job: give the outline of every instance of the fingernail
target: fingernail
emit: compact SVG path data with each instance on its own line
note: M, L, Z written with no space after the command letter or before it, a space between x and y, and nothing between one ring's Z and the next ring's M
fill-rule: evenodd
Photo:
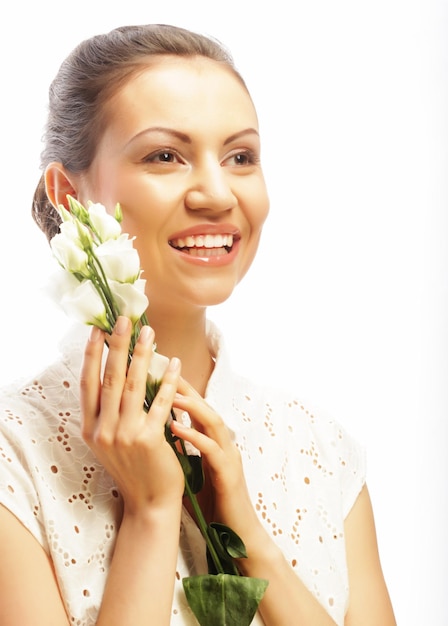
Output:
M173 357L170 361L167 371L177 371L180 366L180 361L177 357Z
M123 316L119 316L117 320L114 328L114 332L119 335L125 334L127 331L129 327L129 323L130 323L129 319Z
M95 326L92 326L90 331L89 338L90 342L95 342L99 340L102 335L102 333L101 329Z
M154 333L151 327L147 326L143 326L140 331L138 339L138 341L145 344L153 340L154 336Z

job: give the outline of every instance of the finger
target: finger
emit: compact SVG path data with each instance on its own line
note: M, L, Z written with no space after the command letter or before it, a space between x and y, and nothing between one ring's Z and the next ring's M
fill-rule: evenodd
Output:
M178 392L184 396L186 396L194 398L201 398L202 396L194 389L190 383L183 378L181 377L180 376L178 388Z
M208 423L210 426L212 421L221 419L205 400L188 381L181 377L179 381L178 390L178 395L175 400L176 408L180 408L190 413L190 416L193 421L196 415L199 419L199 424L196 424L197 427L206 426ZM205 411L201 420L200 415L201 409Z
M213 483L214 489L224 494L228 488L232 488L241 483L242 471L242 464L240 451L232 440L229 431L221 421L226 432L222 437L213 437L204 432L201 432L194 428L191 428L178 421L173 421L170 425L171 430L174 435L186 441L195 447L200 452L208 467Z
M104 346L104 333L98 328L93 326L91 330L84 354L80 376L80 402L82 422L82 433L84 438L91 438L95 427L100 405L101 382L100 378L101 374L101 365Z
M152 403L148 416L152 423L158 427L163 428L168 421L176 394L180 376L181 364L179 358L173 358L170 361L161 383L160 387Z
M221 443L225 443L229 435L228 430L220 416L216 413L198 392L185 379L181 378L179 382L178 391L178 395L175 400L175 406L189 413L194 427L201 432L206 432L208 436L219 439Z
M198 430L192 427L189 427L177 420L173 420L170 425L170 428L173 434L182 439L190 443L201 452L201 455L205 457L222 452L222 450L217 442Z
M120 421L120 426L128 427L129 423L136 423L136 418L142 414L145 397L147 378L148 380L148 370L150 363L153 350L154 336L154 331L148 326L144 326L141 330L133 351L132 360L128 369L121 400Z
M173 421L170 425L171 432L177 437L186 441L195 447L206 461L214 476L219 474L220 472L227 471L229 464L234 458L238 458L238 452L235 446L231 446L223 448L216 440L197 430L184 425L178 421Z
M99 418L97 426L97 433L101 433L101 438L108 440L113 439L120 412L121 400L127 373L129 347L132 325L128 318L120 316L117 320L113 331L108 341L109 349L104 371L100 399Z
M184 396L177 393L174 399L174 407L187 412L190 416L192 423L196 430L217 442L220 447L227 448L233 444L230 432L223 420L209 404L198 394L194 396Z

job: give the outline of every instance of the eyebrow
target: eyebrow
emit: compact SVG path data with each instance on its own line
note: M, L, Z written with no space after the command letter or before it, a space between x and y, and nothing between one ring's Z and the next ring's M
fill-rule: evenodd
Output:
M134 136L128 143L132 142L141 136L150 133L162 133L171 135L175 137L184 143L189 144L193 143L190 136L184 133L168 127L161 127L158 126L145 129ZM224 141L224 146L246 135L252 134L259 136L258 131L254 128L248 128L235 133L230 136Z
M246 135L255 134L258 138L259 134L258 131L254 128L247 128L236 133L227 138L224 142L224 146Z
M131 143L140 137L146 134L155 133L160 133L169 134L177 138L184 143L191 144L191 138L186 134L171 128L165 127L160 127L151 127L143 130L138 133L132 137L128 143Z

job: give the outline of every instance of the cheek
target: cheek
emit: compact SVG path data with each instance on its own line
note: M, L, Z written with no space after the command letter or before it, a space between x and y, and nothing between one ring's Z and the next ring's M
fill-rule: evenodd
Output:
M247 207L248 217L254 227L261 228L268 215L270 202L265 181L262 172L259 172L249 183L245 189L244 196L247 201Z
M250 243L246 249L243 257L241 261L238 273L237 283L241 282L241 281L247 273L251 266L253 262L257 252L261 234L261 228L257 233L253 233Z
M249 234L246 251L245 251L243 264L244 274L248 270L257 252L262 232L263 226L268 215L269 209L269 203L261 197L259 203L253 207L251 213L247 216L249 224Z
M178 185L170 183L169 177L162 177L164 180L138 180L127 186L123 191L121 203L123 209L124 219L136 229L142 229L144 233L148 229L154 230L155 229L159 230L167 224L178 207L182 205L182 201L183 197Z
M259 234L266 220L269 213L269 207L270 205L268 196L266 190L260 189L258 194L252 194L250 206L248 206L247 217L250 224L251 228L255 235Z
M246 274L252 263L257 252L262 232L262 229L269 212L269 199L265 187L262 186L257 189L258 193L253 193L251 197L251 202L246 208L246 218L248 222L250 232L247 246L241 268L241 274L239 280Z

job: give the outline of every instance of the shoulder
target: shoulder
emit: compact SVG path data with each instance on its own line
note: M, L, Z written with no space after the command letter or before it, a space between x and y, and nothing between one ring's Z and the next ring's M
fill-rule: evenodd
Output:
M3 477L9 472L19 472L27 473L27 468L37 467L40 461L52 446L69 446L68 441L74 437L78 439L79 423L79 395L77 373L70 368L66 358L63 356L52 364L27 380L13 382L0 390L0 461Z
M278 476L287 465L290 482L295 480L322 490L336 490L342 497L342 515L346 517L365 483L366 475L366 463L364 447L353 437L339 421L310 405L292 392L270 385L260 384L240 375L233 375L232 380L233 419L236 435L244 447L249 448L252 460L259 454L263 457L261 461L271 467L271 476Z
M12 471L27 473L27 468L34 468L56 447L66 450L79 440L79 396L78 381L80 357L76 348L71 347L68 351L63 351L56 361L28 380L13 382L0 390L0 458L3 476Z
M27 380L12 383L0 390L0 428L7 429L12 426L19 427L32 431L34 427L44 428L44 424L47 419L51 422L63 413L76 412L79 403L78 380L77 373L70 369L64 359L60 359L51 365Z
M334 468L356 468L360 473L364 473L364 450L346 430L340 422L301 398L297 392L282 388L276 384L256 381L235 371L231 364L223 337L218 329L210 322L208 330L211 347L216 357L215 369L209 383L206 399L222 416L231 429L242 433L246 430L257 429L257 440L269 443L270 450L285 447L294 450L296 454L317 455Z
M246 377L235 374L233 380L234 402L245 409L251 407L262 413L263 424L274 436L282 434L295 433L302 435L306 432L308 436L322 447L331 450L338 450L345 446L350 447L360 448L357 442L350 435L340 421L329 415L308 400L304 400L297 394L292 391L267 384L261 384Z
M30 418L34 416L37 411L48 415L59 411L63 407L70 405L77 406L79 397L78 385L83 346L85 342L86 333L84 327L80 329L76 327L69 332L60 343L60 355L55 361L33 376L12 382L0 389L0 422L20 422L20 415L14 416L15 412L25 412L24 417ZM28 424L33 420L27 419ZM11 419L7 419L8 415Z
M58 524L64 524L64 512L68 503L79 501L85 504L92 480L102 480L102 474L95 460L82 439L80 429L79 386L78 382L82 351L75 342L63 350L59 359L27 381L10 384L0 391L0 502L13 513L36 537L40 543L46 547L46 519L59 520ZM105 484L104 493L108 493L109 485Z

